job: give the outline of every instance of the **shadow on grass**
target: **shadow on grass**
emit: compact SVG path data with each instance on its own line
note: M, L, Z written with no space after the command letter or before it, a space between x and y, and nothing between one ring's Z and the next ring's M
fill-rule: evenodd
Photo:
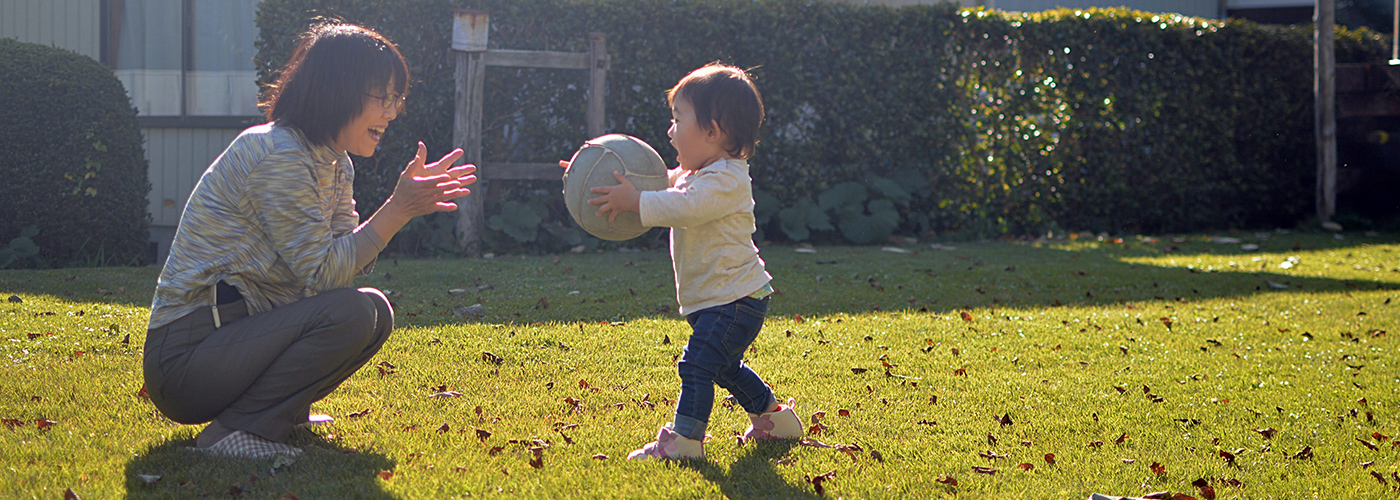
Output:
M24 293L49 296L58 301L67 302L149 308L160 268L150 267L109 267L105 268L76 268L41 270L0 270L0 301L8 298L11 294Z
M812 486L803 484L791 484L774 470L775 462L786 456L796 443L789 441L779 442L756 442L744 448L737 460L726 470L709 461L681 461L681 466L695 470L703 475L705 479L717 485L726 498L756 498L817 499L821 497L816 494Z
M1397 234L1337 240L1329 233L1292 233L1259 240L1237 235L1260 246L1257 251L1244 251L1241 244L1218 244L1201 235L1178 242L1166 236L1151 244L1133 240L1120 243L1057 240L1044 246L1023 242L962 242L930 248L930 244L906 245L907 253L884 252L880 247L817 247L808 254L789 246L764 245L760 250L779 292L769 310L770 317L812 316L906 310L940 314L980 308L1096 307L1148 302L1185 302L1210 299L1400 288L1393 256L1364 247L1400 243ZM628 253L614 252L603 254L515 256L492 259L389 260L374 274L355 283L391 291L399 326L434 327L475 323L526 324L545 322L615 322L651 318L678 319L670 263L665 252ZM154 273L150 270L101 269L72 275L69 270L0 273L0 291L53 295L66 300L141 306L148 304ZM1354 249L1374 261L1390 259L1379 271L1360 272L1346 253ZM1278 267L1291 254L1302 258L1292 271ZM1325 264L1331 266L1328 273L1356 278L1311 277ZM485 307L480 316L454 314L475 304ZM1198 259L1214 262L1215 270L1196 264ZM1236 261L1236 266L1222 266L1220 261ZM1151 258L1157 263L1133 262Z
M249 460L213 457L192 449L195 443L192 438L172 440L151 446L128 462L126 469L126 496L130 498L346 498L389 499L397 498L383 489L378 478L381 471L393 471L396 461L378 453L366 453L348 448L310 432L295 432L290 443L303 449L305 453L290 460L274 459Z
M1258 251L1243 251L1240 244L1224 245L1201 238L1179 243L1106 243L1058 241L1049 245L997 242L956 243L931 249L926 243L906 247L907 253L886 252L879 247L818 247L801 252L795 247L765 246L760 250L779 292L769 309L770 318L867 313L877 311L915 311L941 315L967 309L1085 307L1118 306L1281 295L1400 289L1400 272L1393 272L1394 262L1376 265L1390 255L1370 249L1368 271L1352 269L1363 262L1337 251L1367 252L1365 246L1397 243L1394 236L1342 241L1323 235L1306 234L1264 241ZM434 265L434 274L412 275L415 296L405 297L396 311L412 326L433 327L471 323L602 322L678 318L668 260L662 254L643 264L633 253L519 259L504 259L487 267L474 259ZM481 303L486 309L482 317L454 317L453 309ZM433 291L480 285L482 292L451 295ZM1289 271L1279 266L1291 255L1302 256ZM522 275L539 282L555 281L563 285L525 284ZM1339 278L1312 276L1324 267ZM405 283L385 282L382 286L398 288Z

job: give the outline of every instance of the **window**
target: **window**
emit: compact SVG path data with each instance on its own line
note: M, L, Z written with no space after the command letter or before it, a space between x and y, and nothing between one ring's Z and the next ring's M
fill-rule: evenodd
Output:
M256 106L258 90L253 60L257 33L254 18L259 0L106 0L110 65L126 88L142 119L204 117L246 117L260 115Z

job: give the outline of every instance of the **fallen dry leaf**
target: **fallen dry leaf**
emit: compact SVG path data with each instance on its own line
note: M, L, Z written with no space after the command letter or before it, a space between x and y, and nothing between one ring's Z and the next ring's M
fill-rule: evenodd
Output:
M1160 476L1165 475L1166 471L1164 466L1158 462L1154 462L1149 466L1149 470L1155 475Z
M946 485L952 486L956 486L958 484L956 479L945 475L935 481Z
M1197 487L1200 492L1201 496L1207 500L1213 500L1217 497L1214 489L1205 478L1199 478L1192 482L1191 485Z
M822 484L826 481L834 479L836 472L834 469L826 473L814 477L808 478L804 475L804 480L812 484L813 484L815 490L818 495L824 495L825 492Z

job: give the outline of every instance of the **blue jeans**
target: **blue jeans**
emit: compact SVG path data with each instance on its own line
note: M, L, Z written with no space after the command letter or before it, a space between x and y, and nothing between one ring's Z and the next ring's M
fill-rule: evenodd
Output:
M729 391L748 413L761 414L775 401L771 389L743 360L743 355L761 331L769 300L744 297L734 302L701 310L686 316L693 331L677 367L682 383L672 430L681 435L693 439L703 440L714 401L715 383Z

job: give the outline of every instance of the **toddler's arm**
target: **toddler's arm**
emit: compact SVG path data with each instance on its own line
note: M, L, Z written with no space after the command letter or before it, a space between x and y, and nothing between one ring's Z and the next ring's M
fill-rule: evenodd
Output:
M752 192L747 177L731 171L707 171L703 172L692 172L686 183L680 187L673 187L663 191L648 191L640 194L638 208L642 224L649 227L692 227L713 221L741 210L752 205Z

